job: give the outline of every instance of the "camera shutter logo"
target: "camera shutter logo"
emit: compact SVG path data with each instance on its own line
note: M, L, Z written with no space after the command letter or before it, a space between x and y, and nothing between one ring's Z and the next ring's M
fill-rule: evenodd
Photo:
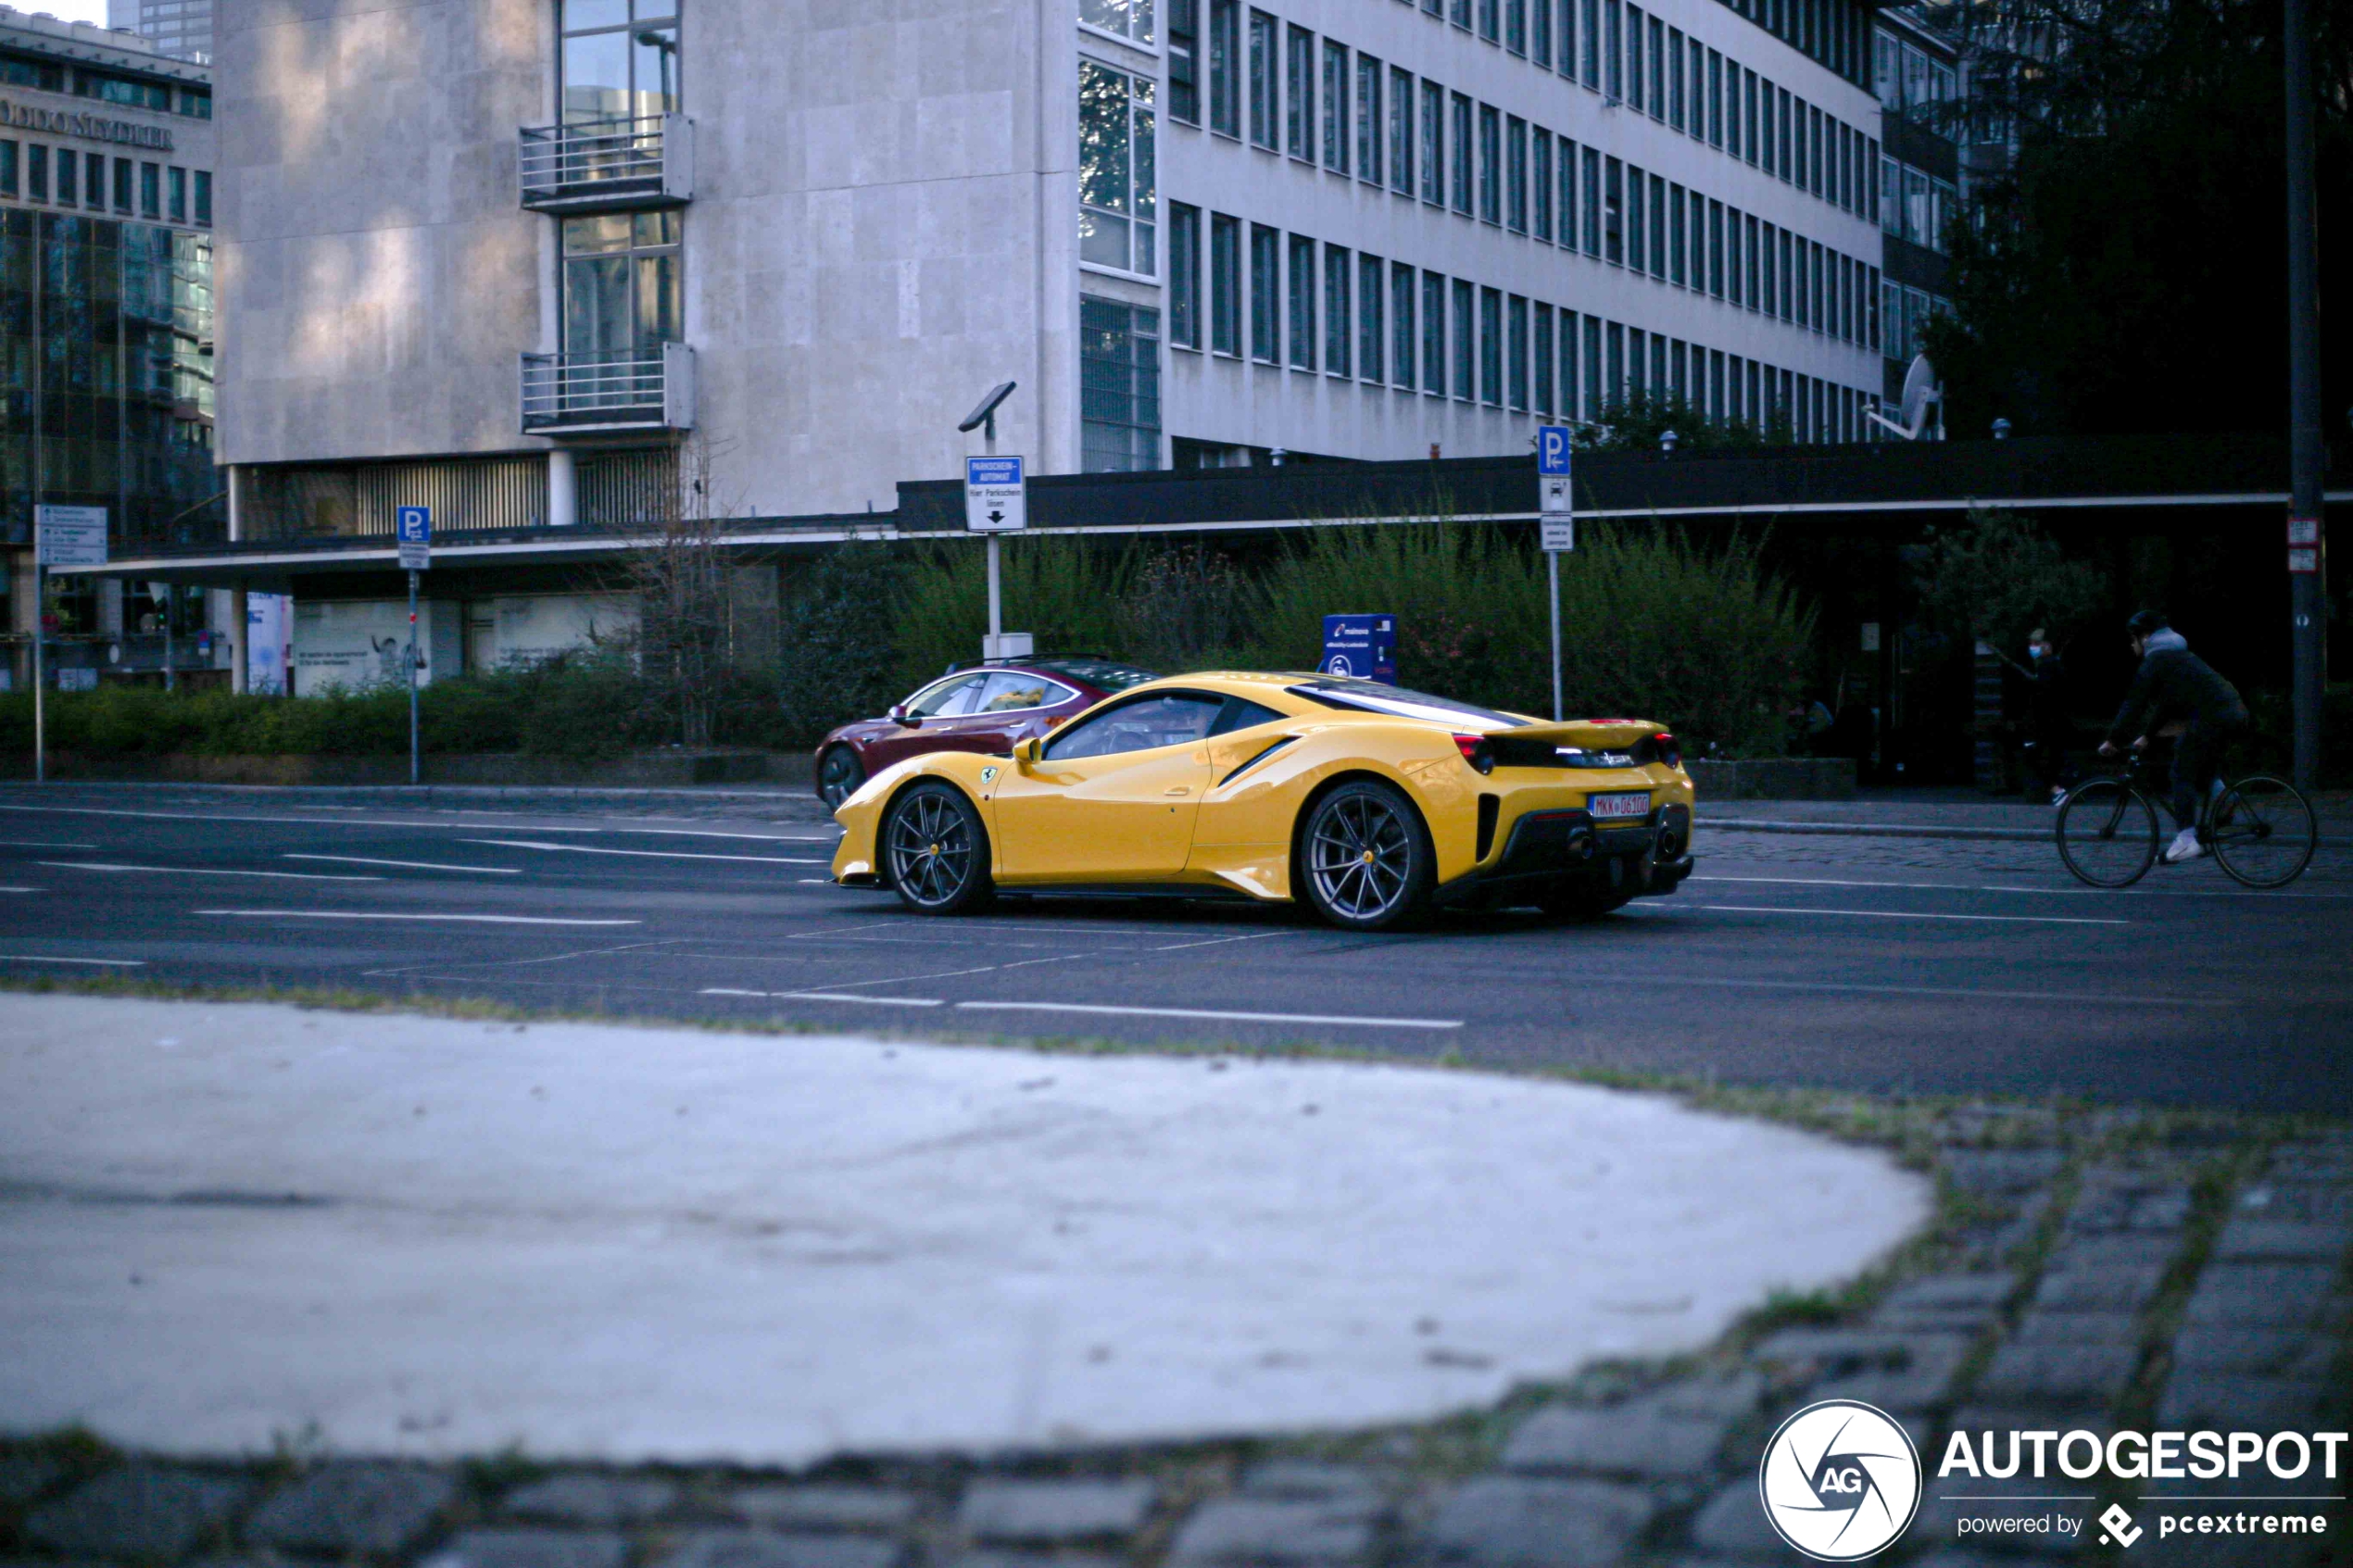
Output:
M1901 1425L1879 1409L1855 1400L1826 1400L1800 1410L1778 1428L1768 1444L1759 1472L1760 1500L1768 1522L1790 1546L1816 1561L1843 1562L1864 1560L1894 1544L1910 1525L1921 1498L1922 1470L1916 1448Z

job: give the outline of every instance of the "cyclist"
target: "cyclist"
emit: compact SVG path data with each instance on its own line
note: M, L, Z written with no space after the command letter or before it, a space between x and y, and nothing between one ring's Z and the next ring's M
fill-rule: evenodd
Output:
M2199 837L2200 805L2217 783L2221 748L2249 727L2249 714L2236 688L2189 650L2186 641L2158 611L2142 610L2128 620L2126 630L2139 667L2126 698L2099 749L2101 756L2116 757L2126 735L2133 751L2143 751L2156 734L2177 736L2171 766L2170 808L2180 830L2161 857L2166 864L2175 864L2208 853Z

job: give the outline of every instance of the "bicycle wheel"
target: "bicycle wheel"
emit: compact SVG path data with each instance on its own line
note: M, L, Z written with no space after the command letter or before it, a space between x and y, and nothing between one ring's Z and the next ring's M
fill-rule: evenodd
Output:
M2058 809L2056 832L2058 852L2070 871L2082 882L2102 888L2122 888L2139 880L2156 860L2158 829L2155 810L2142 793L2115 779L2094 779L2080 785L2067 796Z
M2208 828L2208 847L2226 873L2246 886L2264 889L2281 887L2302 873L2314 853L2318 834L2316 819L2308 802L2291 784L2276 778L2258 775L2243 780L2226 790L2215 802Z

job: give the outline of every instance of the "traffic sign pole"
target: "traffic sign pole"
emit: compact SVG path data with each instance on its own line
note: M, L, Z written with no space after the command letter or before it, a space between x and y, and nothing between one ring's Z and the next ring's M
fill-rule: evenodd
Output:
M421 755L418 689L418 608L420 575L430 564L432 528L431 508L419 506L406 506L396 508L396 519L399 564L407 571L409 592L409 641L406 663L409 714L411 784L421 784Z
M986 539L988 607L988 651L994 654L1001 635L1000 562L1000 540L993 531ZM997 433L994 410L986 417L984 427L985 454L992 458L997 455Z
M45 686L44 654L46 633L45 566L41 564L37 551L34 579L34 629L32 671L34 689L34 742L36 784L45 783Z
M420 731L417 678L417 635L419 572L411 570L408 574L409 602L409 637L407 668L411 759L410 779L412 785L421 783Z
M1575 534L1571 462L1571 433L1567 426L1547 425L1537 428L1541 546L1547 558L1554 720L1557 723L1565 719L1562 639L1559 590L1559 556L1575 548Z
M1550 606L1553 716L1555 724L1564 721L1563 670L1559 589L1559 552L1546 551Z
M35 510L33 667L35 783L45 783L45 715L46 569L54 565L101 566L107 561L107 513L105 508L37 505Z

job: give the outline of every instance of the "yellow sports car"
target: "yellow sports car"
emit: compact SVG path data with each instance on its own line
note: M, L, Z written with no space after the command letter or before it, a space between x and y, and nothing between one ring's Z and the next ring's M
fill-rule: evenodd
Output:
M975 910L998 890L1237 894L1270 903L1302 898L1330 924L1371 931L1410 922L1435 905L1537 905L1554 914L1595 916L1639 896L1671 893L1690 872L1692 788L1673 737L1648 721L1607 718L1554 724L1374 683L1324 675L1227 672L1162 679L1129 688L1003 756L942 751L912 758L874 775L835 811L846 833L832 867L843 885L889 885L911 909L937 915Z

